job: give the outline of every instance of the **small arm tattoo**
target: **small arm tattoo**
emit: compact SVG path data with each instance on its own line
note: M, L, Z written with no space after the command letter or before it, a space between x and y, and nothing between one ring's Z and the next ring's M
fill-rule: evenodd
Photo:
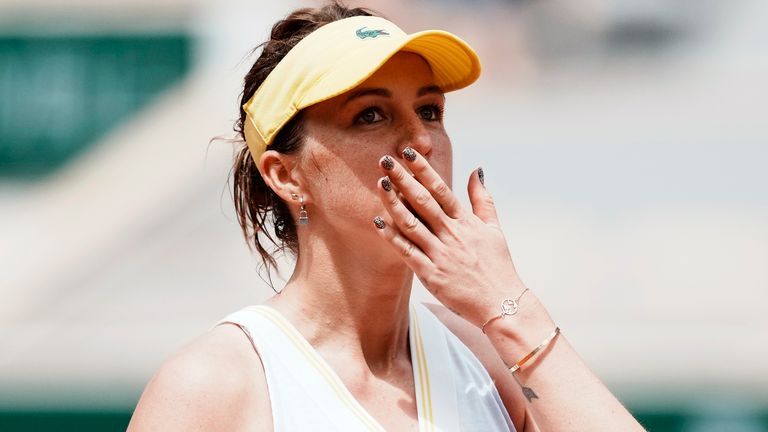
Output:
M520 381L515 373L512 374L518 384L521 388L523 395L525 396L529 403L531 403L534 398L539 399L538 395L536 394L532 388L523 385Z

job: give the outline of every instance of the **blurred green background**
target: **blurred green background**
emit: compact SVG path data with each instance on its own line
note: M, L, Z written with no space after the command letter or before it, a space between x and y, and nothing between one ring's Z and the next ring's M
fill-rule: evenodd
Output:
M63 412L12 412L0 413L0 425L6 431L54 430L63 431L116 431L125 430L130 419L131 411L115 412L83 412L65 411ZM768 425L768 417L764 412L762 417L735 419L719 419L705 423L697 413L689 413L680 410L666 413L657 412L651 413L633 412L643 426L650 431L729 431L733 430L744 431L763 431Z
M644 427L650 431L688 432L719 431L765 431L768 427L768 412L744 412L738 408L733 411L708 412L689 406L680 405L668 407L664 410L647 410L629 408ZM0 411L0 426L3 431L11 432L56 430L61 431L118 431L126 429L133 409L126 406L126 410L100 410L44 410L40 409Z
M190 35L79 35L44 35L0 36L0 86L3 96L0 108L0 176L29 179L55 170L84 151L120 121L150 102L169 86L181 80L190 67Z

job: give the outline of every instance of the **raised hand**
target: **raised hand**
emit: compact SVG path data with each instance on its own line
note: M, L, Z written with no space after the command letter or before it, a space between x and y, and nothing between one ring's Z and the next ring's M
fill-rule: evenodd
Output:
M481 326L488 318L499 313L500 302L506 298L518 296L525 288L516 271L503 233L500 226L492 198L484 186L478 170L473 172L467 185L472 211L463 207L449 187L423 156L409 147L403 151L405 167L390 156L384 156L380 161L380 169L387 175L379 180L379 194L389 215L377 216L374 221L382 236L401 256L430 292L446 306L476 325Z

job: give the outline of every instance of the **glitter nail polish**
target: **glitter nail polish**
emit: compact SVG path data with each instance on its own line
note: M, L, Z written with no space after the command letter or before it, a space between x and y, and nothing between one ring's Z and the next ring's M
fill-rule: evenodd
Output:
M403 151L403 155L408 161L412 162L416 159L417 155L415 151L411 148L410 147L406 147Z
M484 186L484 172L482 167L480 167L477 169L478 175L478 177L482 185L483 184Z
M384 190L389 192L390 191L392 190L392 184L390 178L387 176L386 176L381 179L381 185Z
M384 229L386 225L382 218L378 216L376 216L373 220L374 225L379 229Z
M390 156L386 156L381 160L381 165L384 169L388 170L392 170L394 167L394 161Z

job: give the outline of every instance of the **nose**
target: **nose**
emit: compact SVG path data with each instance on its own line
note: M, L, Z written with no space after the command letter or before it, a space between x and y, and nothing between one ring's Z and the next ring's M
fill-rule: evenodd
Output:
M398 153L402 158L402 151L407 147L411 147L423 156L428 157L432 151L433 145L433 137L421 118L417 116L409 116L409 118L401 124L400 130L401 130L398 146Z

